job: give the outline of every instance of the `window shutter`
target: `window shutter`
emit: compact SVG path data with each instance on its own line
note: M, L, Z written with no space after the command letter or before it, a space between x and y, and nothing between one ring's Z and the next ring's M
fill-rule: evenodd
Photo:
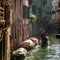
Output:
M37 15L36 14L36 6L32 6L32 10L33 14Z
M58 6L60 9L60 3L59 1Z
M32 0L28 0L29 5L32 5Z
M28 6L27 9L27 19L29 19L30 8Z
M25 5L23 5L23 18L26 18L27 13L27 9Z

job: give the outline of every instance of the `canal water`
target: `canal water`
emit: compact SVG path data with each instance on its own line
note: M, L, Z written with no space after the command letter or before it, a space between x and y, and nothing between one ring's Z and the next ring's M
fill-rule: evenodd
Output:
M60 39L56 39L56 36L52 34L51 33L49 43L47 47L41 47L41 45L36 46L36 48L28 52L26 57L21 59L21 57L18 59L15 60L60 60Z
M41 45L38 50L38 48L35 50L30 51L27 55L27 57L23 60L60 60L60 39L56 39L56 36L52 34L51 34L50 39L49 43L50 42L48 46L47 47L43 47L42 49Z

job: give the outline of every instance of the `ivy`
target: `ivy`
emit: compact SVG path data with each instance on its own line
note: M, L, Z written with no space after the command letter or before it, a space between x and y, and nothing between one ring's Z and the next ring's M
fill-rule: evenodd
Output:
M30 13L30 18L33 24L34 23L36 26L36 15L31 12Z

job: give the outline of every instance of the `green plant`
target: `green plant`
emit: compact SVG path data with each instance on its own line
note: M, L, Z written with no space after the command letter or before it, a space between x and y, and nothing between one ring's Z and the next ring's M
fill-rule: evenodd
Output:
M30 13L30 18L32 22L36 25L36 15L31 12Z

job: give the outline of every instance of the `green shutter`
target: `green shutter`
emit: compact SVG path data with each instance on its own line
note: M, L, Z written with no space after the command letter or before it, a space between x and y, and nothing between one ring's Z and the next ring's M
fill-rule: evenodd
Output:
M27 7L27 19L29 19L30 7Z
M32 10L33 14L37 15L36 14L36 6L32 6Z
M28 0L29 5L32 5L32 0Z

